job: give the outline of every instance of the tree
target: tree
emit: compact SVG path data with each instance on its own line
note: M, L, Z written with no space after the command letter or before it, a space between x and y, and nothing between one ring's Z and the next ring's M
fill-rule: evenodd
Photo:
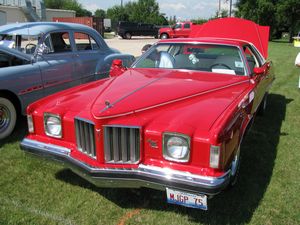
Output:
M298 0L280 0L278 4L277 11L277 20L279 25L282 26L286 26L288 29L290 38L290 42L292 42L292 38L300 29L300 1Z
M207 19L199 18L197 19L192 19L191 22L192 22L199 25L203 24L209 21Z
M44 0L44 1L46 8L59 9L69 10L73 10L76 12L76 16L88 16L88 17L92 16L92 13L89 11L83 8L81 4L76 0Z
M297 29L300 29L300 17L299 19L300 11L300 0L238 0L236 4L237 10L235 14L236 16L251 20L261 25L266 25L270 26L271 30L271 36L276 38L280 37L281 31L289 31L290 35L290 41L292 40L291 38L297 31Z
M117 23L119 21L128 21L129 16L128 15L123 8L124 7L118 6L114 6L111 8L107 9L107 18L109 18L114 22L112 23Z
M154 24L159 25L164 25L168 24L168 22L165 18L164 14L159 13L159 6L156 0L139 0L137 1L131 2L131 1L127 3L122 7L123 6L112 6L114 7L108 9L107 12L107 17L111 19L116 22L116 21L120 21L122 20L132 22L138 22Z
M96 17L105 18L106 16L106 11L101 9L97 9L94 14Z

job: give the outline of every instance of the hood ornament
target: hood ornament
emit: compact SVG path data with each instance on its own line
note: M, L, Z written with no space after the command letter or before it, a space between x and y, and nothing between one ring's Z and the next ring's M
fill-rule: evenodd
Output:
M110 100L106 100L105 102L106 108L111 108L112 106L110 102L108 101Z

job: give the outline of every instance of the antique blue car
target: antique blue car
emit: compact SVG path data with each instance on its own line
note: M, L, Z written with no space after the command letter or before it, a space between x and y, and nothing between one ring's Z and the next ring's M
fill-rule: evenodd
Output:
M99 33L93 29L83 25L71 23L37 22L39 23L22 23L0 26L0 139L7 137L13 130L15 126L18 113L23 115L28 104L53 93L69 88L73 86L100 79L108 75L113 59L122 59L128 67L134 60L133 55L123 54L113 49L109 48Z

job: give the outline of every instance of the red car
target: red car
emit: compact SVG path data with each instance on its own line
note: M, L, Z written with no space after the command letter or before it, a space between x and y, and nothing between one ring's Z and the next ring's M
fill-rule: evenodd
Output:
M164 27L159 29L159 36L161 39L174 38L180 38L189 37L192 27L195 26L192 22L186 21L188 22L179 22L170 27Z
M101 187L139 188L144 187L166 191L168 202L207 210L207 198L213 196L236 182L240 163L240 145L246 131L258 111L263 112L266 106L268 91L274 79L271 62L266 61L268 36L268 28L259 26L249 21L229 18L208 22L199 31L195 38L162 40L155 44L146 52L128 69L122 67L121 61L115 61L110 78L79 86L53 95L30 105L27 110L29 134L21 143L21 148L27 152L59 161L87 180ZM235 35L241 36L238 40ZM241 29L236 29L237 24ZM218 30L217 36L214 30Z

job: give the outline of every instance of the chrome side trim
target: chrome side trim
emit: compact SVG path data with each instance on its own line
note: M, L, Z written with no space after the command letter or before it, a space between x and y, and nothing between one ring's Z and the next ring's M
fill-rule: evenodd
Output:
M140 164L137 169L115 168L117 169L109 168L98 168L92 167L70 156L70 149L65 148L58 146L35 141L25 138L21 143L21 149L29 153L40 156L47 159L53 159L62 163L80 176L89 181L97 186L102 187L131 188L135 188L146 187L161 190L165 190L167 187L190 192L207 194L211 196L216 194L223 190L229 183L230 179L230 170L223 175L218 177L213 177L201 176L168 168L164 168Z

